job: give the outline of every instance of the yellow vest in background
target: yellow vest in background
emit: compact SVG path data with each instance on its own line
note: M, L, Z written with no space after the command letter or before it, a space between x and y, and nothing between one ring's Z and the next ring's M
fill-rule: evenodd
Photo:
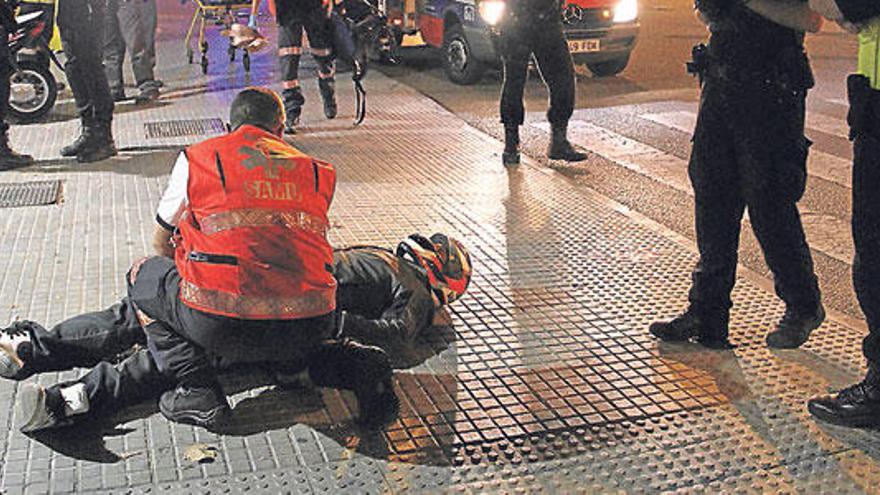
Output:
M859 33L858 73L867 76L871 81L872 88L876 90L880 90L880 19L875 19L865 28Z

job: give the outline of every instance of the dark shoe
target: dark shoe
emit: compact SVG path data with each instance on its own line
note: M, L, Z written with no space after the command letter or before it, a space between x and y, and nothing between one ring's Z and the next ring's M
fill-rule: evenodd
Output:
M158 87L154 86L148 86L140 92L140 94L135 97L135 104L145 104L153 102L159 99L160 93Z
M83 120L81 123L81 130L80 134L73 143L62 148L60 151L61 157L73 157L78 155L84 147L94 139L95 124Z
M5 139L0 138L0 171L11 170L32 165L34 162L34 158L30 155L20 154L11 149Z
M823 322L826 315L821 303L818 309L813 315L805 316L797 312L790 309L786 309L785 313L774 331L767 335L766 342L769 347L779 349L789 349L798 348L807 341L812 331L818 328Z
M113 91L111 94L112 97L114 102L121 102L127 100L128 98L126 95L124 90L119 90L121 91Z
M567 126L556 126L552 128L551 140L547 155L550 160L564 160L570 162L582 161L587 158L587 154L577 151L567 139Z
M502 155L502 161L503 165L508 166L515 165L520 163L520 156L519 147L520 143L519 132L519 126L511 125L505 125L505 146Z
M80 163L88 163L95 162L107 159L118 154L112 135L111 126L111 122L100 122L88 125L88 139L82 146L77 154L77 161Z
M335 95L335 82L329 82L321 85L320 91L323 102L323 108L324 114L327 119L334 119L337 115L338 110Z
M55 386L46 388L38 384L29 383L21 385L17 395L17 401L19 428L24 434L47 429L63 427L73 423L73 416L86 413L89 409L89 401L84 384L80 383L64 387Z
M511 151L513 152L504 151L502 154L502 162L504 166L509 166L516 165L521 163L521 156L519 151Z
M669 342L680 342L694 340L707 348L716 349L729 349L733 347L727 339L727 324L723 322L708 323L703 321L693 309L688 309L685 313L667 322L656 322L650 325L649 332L661 340Z
M171 421L186 424L194 425L209 429L217 427L231 415L231 411L225 396L219 386L209 387L191 387L180 384L175 389L162 394L159 403L159 408L164 417Z
M875 383L870 383L867 379L848 388L842 390L835 396L816 397L808 401L808 410L815 417L821 420L832 424L849 427L867 427L880 426L880 386Z
M91 147L77 155L77 162L82 163L90 163L104 160L116 156L118 152L113 141L100 144L95 147Z
M338 388L352 390L358 399L359 413L357 423L365 429L376 430L383 428L396 419L399 413L400 404L392 384L392 370L387 354L378 347L363 345L350 340L325 342L310 358L309 375L312 382L318 386Z
M0 330L0 376L9 379L18 379L21 371L24 366L24 362L18 354L17 349L20 344L31 342L30 334L25 326L17 323L11 326Z
M292 115L288 113L284 129L284 133L290 135L294 135L298 133L297 127L300 125L300 117L298 113L296 115Z

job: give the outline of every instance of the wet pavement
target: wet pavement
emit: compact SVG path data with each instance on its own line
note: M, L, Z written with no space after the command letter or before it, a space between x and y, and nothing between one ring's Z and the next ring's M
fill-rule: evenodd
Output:
M367 79L369 114L363 126L353 128L354 100L345 74L339 75L340 115L334 122L322 119L315 81L303 77L307 101L303 132L293 144L336 165L340 177L331 216L333 245L393 244L412 232L446 232L462 240L471 251L476 272L467 296L449 308L450 325L427 330L413 346L394 350L395 385L402 400L401 417L384 434L364 437L352 426L353 396L335 391L302 392L276 389L258 372L223 375L234 411L234 424L222 435L165 421L153 403L136 406L106 420L30 438L13 429L17 383L0 381L0 490L4 493L122 492L205 493L416 493L420 492L511 493L697 492L872 493L880 483L880 435L817 424L805 411L805 399L858 379L865 369L859 353L864 324L834 313L801 350L779 352L767 349L763 339L784 311L765 279L743 268L737 283L731 330L735 351L708 351L692 344L660 345L647 334L647 324L683 309L695 254L692 243L570 178L528 160L515 170L500 167L501 143L407 87L374 72ZM198 65L186 65L182 49L166 29L159 51L166 94L152 106L122 105L114 124L121 157L89 166L57 159L57 149L75 136L76 124L62 118L70 107L61 106L53 122L13 128L13 144L40 157L38 166L0 176L0 182L62 180L59 204L0 209L0 322L18 316L47 323L112 304L124 291L123 275L132 261L148 252L155 207L178 148L218 133L232 95L243 84L274 84L272 53L256 56L250 81L238 65L226 67L223 45L215 43L209 76L200 76ZM216 449L214 462L194 462L186 455L195 445ZM170 15L177 2L162 3L165 26L184 23L185 15ZM79 375L78 370L31 378L47 385Z

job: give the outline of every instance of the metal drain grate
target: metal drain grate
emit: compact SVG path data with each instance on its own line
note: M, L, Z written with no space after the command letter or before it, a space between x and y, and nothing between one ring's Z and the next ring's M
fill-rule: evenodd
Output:
M211 118L207 119L189 119L148 122L144 123L146 138L151 139L217 134L221 134L225 132L225 126L222 120L218 118Z
M45 205L54 204L59 201L61 193L61 180L53 180L51 181L40 181L13 183L0 183L0 208Z

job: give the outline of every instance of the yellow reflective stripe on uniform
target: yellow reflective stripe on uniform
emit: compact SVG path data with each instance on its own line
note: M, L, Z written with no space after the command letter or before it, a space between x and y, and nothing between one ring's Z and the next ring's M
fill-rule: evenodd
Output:
M300 211L277 211L261 209L239 209L212 214L199 221L200 229L206 236L237 228L275 226L282 226L291 230L301 230L325 237L330 226L319 217ZM289 191L261 191L267 194L288 195L293 194Z
M858 73L864 75L869 78L873 89L880 90L880 19L871 22L859 33Z
M228 292L200 287L187 280L181 280L179 296L181 300L188 303L197 308L217 311L222 314L233 315L246 319L285 319L302 315L312 316L332 312L335 307L335 292L329 291L317 291L298 296L281 297L240 294L233 294Z

